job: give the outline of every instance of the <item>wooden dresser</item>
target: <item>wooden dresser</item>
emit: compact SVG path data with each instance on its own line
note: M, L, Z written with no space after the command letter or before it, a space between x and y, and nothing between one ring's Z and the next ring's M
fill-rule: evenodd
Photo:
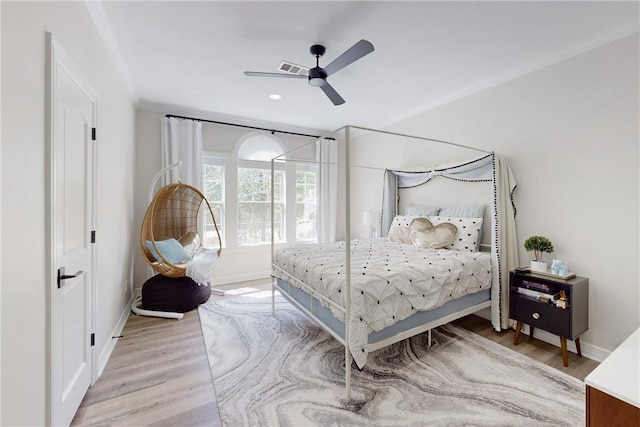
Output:
M591 427L608 426L640 426L640 329L638 329L617 348L593 371L585 378L586 388L586 425Z

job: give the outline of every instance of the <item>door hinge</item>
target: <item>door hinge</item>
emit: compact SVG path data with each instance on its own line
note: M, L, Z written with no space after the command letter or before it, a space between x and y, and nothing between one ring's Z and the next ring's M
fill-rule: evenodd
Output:
M93 230L91 232L91 243L95 243L96 239L96 232L97 231Z
M92 333L90 337L91 345L91 346L95 346L95 333Z
M94 126L91 131L91 137L92 141L96 141L96 129Z

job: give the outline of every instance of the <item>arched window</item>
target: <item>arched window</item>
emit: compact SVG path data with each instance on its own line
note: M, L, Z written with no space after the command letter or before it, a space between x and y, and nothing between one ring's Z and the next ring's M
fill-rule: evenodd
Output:
M286 152L286 147L284 143L276 137L271 135L267 135L263 133L253 132L241 137L237 145L237 158L240 160L265 161L269 161L274 158L281 155Z

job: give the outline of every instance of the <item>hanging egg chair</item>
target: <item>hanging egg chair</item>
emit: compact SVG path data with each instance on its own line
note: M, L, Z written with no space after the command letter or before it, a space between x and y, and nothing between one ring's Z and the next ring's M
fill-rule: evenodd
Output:
M187 263L200 247L202 238L198 233L203 233L204 227L198 222L205 217L200 212L201 205L205 205L212 220L218 239L217 257L221 255L221 236L211 207L205 196L195 187L181 183L167 185L161 188L150 203L142 223L140 238L141 247L146 261L155 271L164 276L174 278L185 277L187 272ZM189 257L181 256L183 249L188 253Z

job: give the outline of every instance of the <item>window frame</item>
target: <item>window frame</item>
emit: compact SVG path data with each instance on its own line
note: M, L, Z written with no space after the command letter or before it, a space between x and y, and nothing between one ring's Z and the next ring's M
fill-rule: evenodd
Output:
M214 205L220 205L220 215L216 216L216 221L221 237L221 247L226 247L226 229L225 225L226 221L226 214L225 210L226 204L226 182L225 178L226 174L226 170L225 159L205 152L203 152L202 160L203 164L203 184L203 193L206 198L206 191L204 167L209 166L218 166L222 168L222 180L221 185L222 199L220 202L207 199L212 208L213 212L215 213ZM206 228L206 221L209 213L202 210L203 214L205 217L204 223Z
M281 172L282 180L281 187L282 191L280 195L281 201L278 203L281 204L282 218L280 226L281 231L280 233L281 239L274 239L274 243L286 243L289 241L287 231L287 219L288 215L287 202L287 178L285 168L283 164L274 163L274 169ZM271 162L254 160L242 160L238 159L236 163L236 193L240 184L240 169L246 169L263 170L268 171L270 181L271 179ZM267 241L250 243L241 243L239 238L240 230L240 205L243 203L257 203L255 202L240 202L238 194L236 197L236 225L235 230L236 246L241 247L267 245L271 244L271 238ZM271 200L272 194L268 194L266 202L271 208ZM271 212L269 218L269 229L271 226Z
M317 164L305 163L295 163L295 173L293 181L292 190L291 190L294 194L293 216L295 220L295 242L317 242L317 228L316 224L317 212L319 176L319 168ZM315 214L313 222L314 233L314 237L305 239L301 238L298 238L298 220L297 209L299 204L307 205L309 204L313 204ZM297 195L298 185L297 176L298 172L311 173L315 175L313 203L306 200L302 202L297 201ZM308 185L305 179L305 191Z

